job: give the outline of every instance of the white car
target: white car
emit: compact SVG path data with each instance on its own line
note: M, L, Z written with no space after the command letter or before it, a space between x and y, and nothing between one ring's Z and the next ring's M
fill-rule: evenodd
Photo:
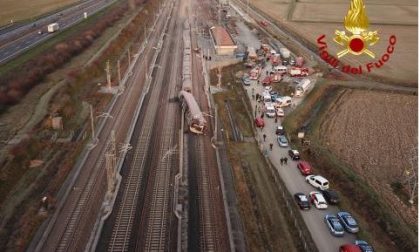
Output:
M321 193L316 191L314 191L309 193L309 197L312 204L314 204L317 209L327 209L328 207L327 203L325 199Z
M269 92L272 91L272 87L270 86L265 86L264 88L264 92L265 91Z
M282 117L286 114L284 114L284 110L283 109L278 107L277 109L276 107L276 114L278 117Z
M272 103L266 103L265 108L265 112L268 117L272 118L276 116L276 111Z
M328 180L323 177L319 175L310 175L306 177L305 180L314 187L320 190L325 190L329 189L329 184Z
M282 96L284 97L279 97L275 100L278 107L283 107L290 106L292 103L292 98L288 96Z

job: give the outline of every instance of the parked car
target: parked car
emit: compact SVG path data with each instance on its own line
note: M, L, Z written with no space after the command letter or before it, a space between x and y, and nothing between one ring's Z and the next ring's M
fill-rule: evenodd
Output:
M360 249L363 252L374 252L374 251L373 247L366 242L367 241L361 240L355 240L355 245L357 245Z
M300 158L300 153L296 150L292 150L294 149L288 151L288 155L290 156L292 160L299 160Z
M337 216L345 229L346 229L347 232L352 233L356 233L359 231L359 227L357 221L353 218L351 214L347 212L342 211L337 213Z
M271 84L271 80L270 76L266 76L262 81L262 85L265 86L267 86Z
M272 89L269 93L271 97L271 101L274 102L275 102L275 101L278 97L279 95L277 91L273 90Z
M310 205L309 201L307 197L304 193L297 193L293 195L296 202L300 208L300 209L305 210L305 209L308 210L310 209Z
M277 126L276 127L276 132L275 130L276 135L284 135L285 133L283 126L279 125Z
M256 127L263 128L265 126L263 118L259 117L258 116L255 120L255 123Z
M302 175L306 175L306 176L311 174L312 172L312 168L310 164L308 162L304 161L299 161L297 165L297 167L301 173Z
M305 180L314 187L321 190L325 190L329 188L329 184L328 180L323 177L319 175L310 175L306 177Z
M309 193L309 197L311 201L312 205L313 203L317 209L327 209L328 207L326 200L324 198L320 192L314 191Z
M328 204L338 204L339 202L339 197L337 192L330 190L321 190L321 192L326 200L327 200Z
M278 143L280 147L288 147L288 142L287 138L283 135L279 135L277 139Z
M278 108L277 106L276 111L276 115L279 117L284 117L285 114L283 109L282 108Z
M268 91L268 92L272 91L272 86L265 86L264 89L264 91ZM271 96L271 95L270 94L270 96Z
M290 59L290 64L291 66L295 66L296 64L296 62L294 58L292 56Z
M276 116L277 113L276 110L271 102L265 104L265 113L267 116L268 117L272 118Z
M241 80L243 84L243 85L247 86L251 85L251 81L248 75L244 75L241 79Z
M339 220L335 215L331 214L327 214L324 219L325 222L329 230L332 235L340 237L344 236L344 229Z
M339 252L362 252L362 251L357 245L351 244L343 244L345 245L341 245L339 249Z

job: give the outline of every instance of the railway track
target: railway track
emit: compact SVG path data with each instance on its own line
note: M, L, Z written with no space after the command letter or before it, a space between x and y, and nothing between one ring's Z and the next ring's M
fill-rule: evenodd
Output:
M163 45L163 52L160 56L160 68L156 71L154 84L151 88L144 114L136 127L141 128L139 136L133 145L135 146L135 152L133 160L127 164L129 169L127 180L124 184L121 203L117 206L117 211L107 251L126 251L134 249L140 251L166 251L170 245L169 227L171 223L171 201L170 197L173 193L170 185L173 178L172 167L176 166L176 162L174 162L172 144L176 138L174 131L176 126L175 109L179 106L169 103L169 95L175 95L175 85L172 76L165 74L166 69L172 62L168 56L173 46ZM178 68L172 68L171 74L177 76ZM172 31L171 27L164 32ZM175 26L172 21L170 27Z
M106 123L103 130L99 136L100 140L98 144L91 152L83 166L79 176L75 177L74 187L70 192L62 208L57 215L57 221L47 230L36 244L35 251L83 251L89 239L102 205L107 188L106 173L104 165L104 154L110 146L110 142L106 140L112 129L115 129L117 142L122 142L126 137L127 125L131 120L131 111L135 110L141 91L144 86L142 83L132 83L126 86L128 90L122 95L126 97L118 99L112 113L115 119L111 122ZM148 62L148 55L153 49L149 48L141 55L143 62L140 62L139 67L133 74L133 80L138 81L144 76L141 66ZM156 28L156 33L151 33L150 43L156 43L157 39L157 35L165 23L161 20ZM128 100L133 102L124 102Z
M230 251L229 239L227 229L223 201L216 159L215 152L211 145L211 135L198 136L190 134L188 137L188 154L189 172L188 176L189 182L190 199L189 208L189 225L195 225L189 228L189 251ZM192 92L200 106L201 110L206 112L210 111L205 90L203 71L201 67L201 58L194 54L192 58L193 78L193 88ZM191 41L193 49L198 47L196 35L192 33ZM210 117L207 117L208 127L207 131L209 135L213 132ZM194 239L198 235L198 241L190 241L190 239ZM199 234L193 234L196 230Z
M94 180L89 180L80 197L76 204L75 208L71 215L69 215L66 221L67 225L66 226L65 231L60 238L60 241L56 249L56 251L62 252L71 250L71 246L78 244L74 239L78 237L81 230L77 229L81 220L81 216L87 213L87 205L93 201L95 201L94 194L95 191L94 188L97 188L99 183L103 180L104 173L100 173L98 177L97 175ZM95 170L101 169L104 164L104 160L102 157L99 162L96 166ZM105 149L108 149L111 143L108 141Z

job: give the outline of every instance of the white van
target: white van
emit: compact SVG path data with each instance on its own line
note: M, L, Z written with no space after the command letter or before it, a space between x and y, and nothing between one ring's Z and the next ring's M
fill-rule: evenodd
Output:
M323 177L319 175L310 175L306 177L305 180L314 187L319 189L320 190L325 190L329 189L329 184L328 180Z
M283 107L290 106L292 103L292 98L288 96L284 96L282 97L276 98L276 106L279 107Z
M265 112L267 116L267 117L271 117L272 118L276 116L276 111L272 103L266 103L265 106Z
M298 84L295 89L295 95L296 97L300 97L309 90L311 82L309 79L302 79Z
M278 66L276 66L272 69L276 72L285 73L287 73L287 67L282 65Z

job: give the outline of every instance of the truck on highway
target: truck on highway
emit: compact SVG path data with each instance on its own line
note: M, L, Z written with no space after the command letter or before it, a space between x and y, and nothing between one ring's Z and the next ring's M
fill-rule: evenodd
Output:
M302 96L303 94L307 92L310 87L311 81L308 79L304 79L299 82L300 83L296 86L295 91L295 96L298 97Z
M55 32L55 31L59 30L59 24L57 23L52 23L48 25L47 28L48 32L51 33Z

